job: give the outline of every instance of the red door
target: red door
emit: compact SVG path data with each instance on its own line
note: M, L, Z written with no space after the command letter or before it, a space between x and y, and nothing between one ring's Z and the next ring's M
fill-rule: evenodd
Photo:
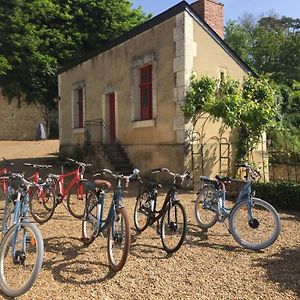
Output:
M111 143L115 143L116 141L116 131L115 114L115 95L116 94L113 93L109 94L109 118L110 136L110 141Z

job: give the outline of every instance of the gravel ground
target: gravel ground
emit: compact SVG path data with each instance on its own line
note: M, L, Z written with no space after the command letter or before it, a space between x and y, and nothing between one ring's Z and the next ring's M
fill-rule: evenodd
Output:
M23 300L46 299L179 299L300 299L300 212L288 212L280 211L282 226L281 234L275 244L262 252L254 252L240 247L229 234L226 227L227 223L218 223L206 233L202 232L196 225L193 211L195 196L193 192L179 193L178 197L186 208L188 219L188 232L183 246L174 255L169 255L163 250L160 238L156 233L156 226L151 227L139 235L134 231L133 220L133 212L135 201L135 189L132 185L125 193L123 203L130 216L132 233L130 254L124 268L116 274L110 271L106 251L106 238L99 237L92 245L86 247L81 243L81 221L73 218L62 205L58 207L52 219L47 223L39 226L44 239L45 249L43 268L37 281L30 291L18 298ZM7 299L4 295L0 293L0 299ZM0 141L0 155L2 149Z

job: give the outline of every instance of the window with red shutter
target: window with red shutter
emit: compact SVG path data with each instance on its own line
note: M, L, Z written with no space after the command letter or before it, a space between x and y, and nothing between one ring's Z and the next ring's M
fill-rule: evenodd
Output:
M141 116L141 120L147 120L152 119L152 65L148 65L146 66L141 68L140 71L140 86L139 84L140 90Z

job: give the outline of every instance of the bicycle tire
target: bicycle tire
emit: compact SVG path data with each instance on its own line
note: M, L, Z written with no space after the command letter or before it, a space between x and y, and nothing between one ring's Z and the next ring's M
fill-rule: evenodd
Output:
M39 192L37 189L33 190L32 194L30 198L29 205L30 212L34 220L40 224L44 224L45 223L51 219L54 213L56 206L56 202L54 193L51 188L44 188L46 189L42 191L42 198L39 194Z
M1 185L1 180L0 183L0 209L4 211L5 205L5 201L6 195L3 191Z
M130 225L129 218L125 209L126 208L117 208L115 217L112 220L107 230L108 239L107 240L107 250L110 267L114 272L120 271L124 266L127 259L130 247ZM124 246L121 250L120 258L116 257L113 249L115 245L119 248L123 245ZM116 232L116 226L121 224L121 233Z
M14 204L13 200L10 198L8 194L7 194L4 201L4 207L2 221L2 237L3 237L13 224L13 218Z
M89 245L95 240L97 232L96 233L98 226L98 221L99 223L98 217L100 213L100 208L101 210L100 204L98 204L98 198L96 194L94 192L90 192L87 196L86 198L85 211L84 216L82 222L82 234L83 242L85 245Z
M84 215L85 206L85 202L84 200L85 196L84 191L84 186L83 182L80 181L74 184L73 184L68 193L67 198L67 206L68 210L73 217L80 219L82 219Z
M253 215L255 219L252 223L249 221L248 212L248 200L241 201L234 206L230 214L229 219L229 225L230 231L235 241L245 248L253 250L260 250L268 247L274 243L279 236L281 227L279 215L273 206L267 202L261 199L257 198L252 198L253 205L252 210ZM261 240L258 242L251 242L246 239L246 232L238 229L238 222L239 218L244 218L242 226L246 225L247 233L253 235L254 240ZM261 235L267 233L267 228L273 227L269 237L267 239L261 238ZM270 213L270 216L266 216L265 210ZM263 228L260 228L262 224ZM258 209L256 210L256 206Z
M184 207L181 202L177 201L172 201L172 205L168 205L168 209L166 209L162 216L161 221L161 231L160 229L162 245L167 253L172 253L176 252L180 248L184 241L186 235L187 227L187 221L186 212ZM173 237L175 232L179 232L179 239L177 242L175 239L175 243L172 247L169 243L169 239L171 235ZM182 220L178 220L178 208L182 215ZM175 212L174 216L175 220L172 218L171 211L174 207ZM182 229L178 231L178 224L182 224ZM169 232L170 236L166 237Z
M198 193L198 195L195 202L195 216L197 223L200 228L206 229L212 227L217 221L217 213L208 208L215 206L216 210L217 208L217 200L216 191L213 187L209 186L204 186Z
M40 232L38 228L35 224L24 222L22 222L18 229L17 239L19 233L26 231L29 237L28 242L26 236L26 249L25 259L19 251L19 261L14 260L11 255L7 255L12 245L12 239L14 239L15 233L16 225L12 226L4 237L0 246L0 288L8 297L16 297L21 295L28 291L33 285L37 279L41 269L43 261L44 249L44 243ZM36 252L36 258L32 260L32 270L28 274L28 278L24 278L22 275L22 271L27 271L27 267L29 267L31 261L30 256L35 248ZM22 239L16 241L16 246L23 244L24 234ZM8 262L8 268L6 271L6 258ZM26 268L23 267L26 262ZM18 282L21 285L17 286Z
M134 210L134 221L135 227L138 232L142 232L143 231L147 228L149 224L148 221L149 217L149 213L151 212L150 200L150 196L148 191L144 191L138 196L137 197L136 202ZM145 220L141 220L141 217L145 218L143 219Z

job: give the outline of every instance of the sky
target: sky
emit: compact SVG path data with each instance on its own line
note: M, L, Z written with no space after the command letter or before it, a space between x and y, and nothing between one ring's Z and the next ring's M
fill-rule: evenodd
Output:
M258 17L263 14L272 11L281 16L286 16L294 18L300 18L300 0L220 0L218 1L224 4L224 16L225 22L232 20L237 20L245 14L243 13L251 13ZM154 16L164 11L180 2L180 0L130 0L133 4L132 8L136 8L141 6L143 11L147 13L152 13ZM195 0L187 0L188 4L195 2Z

